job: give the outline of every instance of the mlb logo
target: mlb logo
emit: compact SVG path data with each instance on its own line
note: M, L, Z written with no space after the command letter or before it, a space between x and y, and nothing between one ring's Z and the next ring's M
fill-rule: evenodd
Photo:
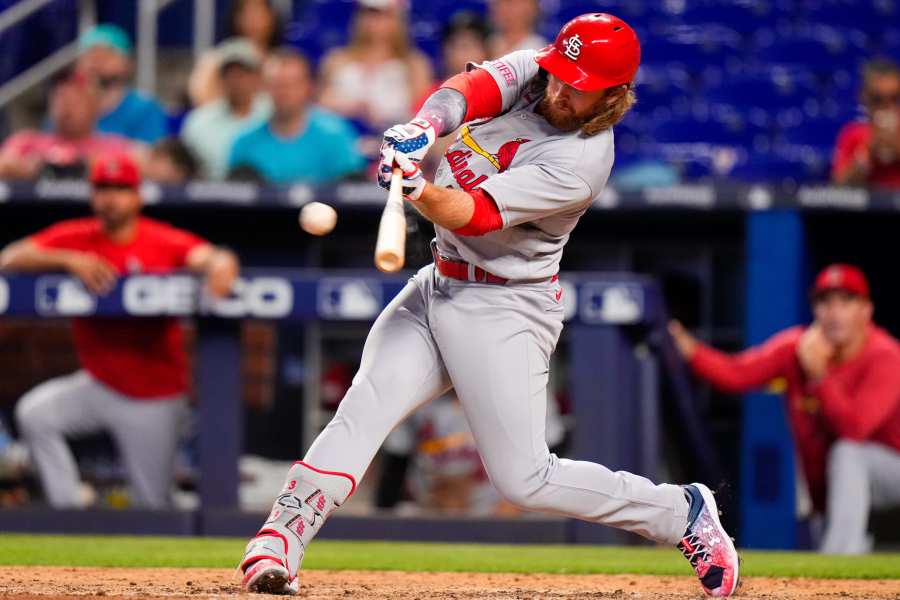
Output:
M339 320L366 320L374 318L383 307L382 290L380 284L376 281L361 279L335 278L324 278L319 285L317 297L317 304L319 316L326 319Z
M595 324L615 324L620 325L638 323L643 319L645 303L644 290L640 285L624 283L615 284L595 284L583 286L580 308L580 315L583 322Z
M35 288L35 306L38 313L47 316L87 316L95 313L97 306L96 297L89 293L80 281L71 278L56 276L42 277L37 280Z

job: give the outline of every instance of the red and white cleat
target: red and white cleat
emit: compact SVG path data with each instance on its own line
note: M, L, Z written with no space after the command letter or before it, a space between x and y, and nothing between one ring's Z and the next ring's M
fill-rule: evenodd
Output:
M691 564L705 592L712 597L728 597L734 595L740 584L739 568L740 558L731 539L722 526L719 517L719 512L713 494L707 486L697 483L684 486L685 493L690 499L691 506L688 517L688 525L683 538L676 546Z
M287 569L283 564L272 559L260 559L250 565L245 572L242 584L245 590L251 593L293 595L299 593L299 581L297 577L291 577Z
M349 474L321 470L298 460L289 471L287 480L268 517L262 528L248 544L239 568L244 572L242 584L245 590L251 593L259 593L293 595L299 592L298 574L307 547L330 514L345 502L355 490L356 480Z

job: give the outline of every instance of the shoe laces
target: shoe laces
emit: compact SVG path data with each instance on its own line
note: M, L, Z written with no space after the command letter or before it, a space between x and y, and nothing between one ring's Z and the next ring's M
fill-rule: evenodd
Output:
M705 544L699 536L689 531L678 545L678 548L689 562L693 568L697 569L699 562L710 563L710 554Z

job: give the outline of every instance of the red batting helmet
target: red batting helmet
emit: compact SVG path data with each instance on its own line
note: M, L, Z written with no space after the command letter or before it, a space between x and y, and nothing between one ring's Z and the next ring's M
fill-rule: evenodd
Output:
M590 92L632 82L640 62L640 42L632 27L617 17L603 13L591 13L578 16L564 25L554 43L539 51L535 59L541 67L559 79L581 91Z

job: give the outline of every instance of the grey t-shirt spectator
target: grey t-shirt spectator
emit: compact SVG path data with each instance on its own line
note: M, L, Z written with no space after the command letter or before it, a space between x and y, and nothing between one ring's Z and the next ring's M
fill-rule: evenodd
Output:
M249 114L244 117L239 117L233 113L224 99L220 99L195 109L188 114L181 133L183 141L199 159L209 177L215 179L223 179L227 174L229 152L236 137L245 130L261 124L271 116L271 102L267 95L260 94L255 98Z

